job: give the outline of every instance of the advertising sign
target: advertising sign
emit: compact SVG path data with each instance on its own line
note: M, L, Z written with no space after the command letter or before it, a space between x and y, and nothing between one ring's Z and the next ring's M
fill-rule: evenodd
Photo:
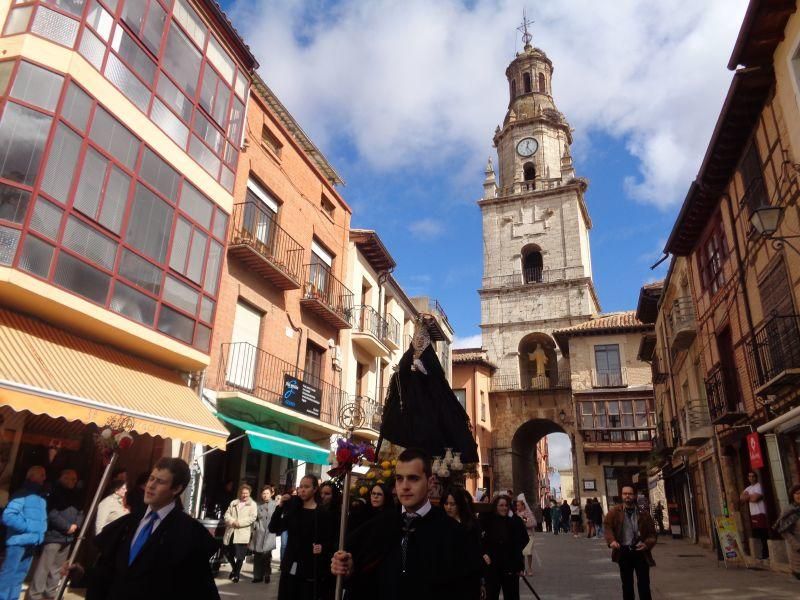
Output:
M715 523L721 551L723 557L726 564L730 562L743 561L744 556L740 539L735 520L732 517L720 516L715 518Z
M747 445L749 454L750 466L752 470L762 469L764 466L764 460L759 438L759 434L757 432L753 432L747 435Z
M293 410L318 419L320 415L322 393L320 389L302 381L298 378L285 374L284 377L284 387L281 402L282 405Z

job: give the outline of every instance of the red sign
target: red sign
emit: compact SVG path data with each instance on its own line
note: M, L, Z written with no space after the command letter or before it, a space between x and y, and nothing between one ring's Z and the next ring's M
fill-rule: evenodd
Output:
M747 442L751 469L755 470L764 468L764 461L758 432L753 432L747 435Z

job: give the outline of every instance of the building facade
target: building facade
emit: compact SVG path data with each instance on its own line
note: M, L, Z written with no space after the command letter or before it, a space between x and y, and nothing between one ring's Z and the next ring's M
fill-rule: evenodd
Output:
M80 476L95 484L101 468L92 435L112 418L134 432L134 446L120 461L131 473L145 471L160 455L191 455L191 443L224 447L225 430L197 397L201 375L208 365L228 226L231 216L248 91L257 62L214 2L181 0L169 3L129 1L119 2L4 2L0 7L2 61L0 65L0 137L2 148L0 219L0 326L4 359L0 379L3 457L0 485L3 495L18 484L30 464L44 464L53 478L64 465L78 468Z
M667 375L658 386L659 409L674 427L663 433L670 460L661 465L666 477L683 466L693 500L681 505L678 489L671 500L681 512L682 532L703 542L714 515L731 513L746 540L751 535L747 507L738 501L749 471L757 472L764 489L770 523L788 503L787 489L800 480L798 454L800 403L796 382L800 341L797 317L800 250L792 240L799 226L796 199L800 195L796 154L800 136L799 90L796 62L800 45L800 21L795 3L751 2L728 66L735 73L697 178L691 185L665 249L673 258L656 317L657 338L652 357L654 373L664 367ZM769 540L771 567L786 570L786 550L782 539ZM753 553L760 542L750 539L747 545ZM711 432L702 422L707 409ZM665 367L657 366L657 359L666 361Z

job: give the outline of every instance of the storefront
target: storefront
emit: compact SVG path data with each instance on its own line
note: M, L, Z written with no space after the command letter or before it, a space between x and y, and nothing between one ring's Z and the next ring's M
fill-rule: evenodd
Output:
M796 407L759 427L757 431L761 434L762 450L766 450L765 455L767 465L774 487L775 498L778 504L777 509L782 511L789 503L788 490L795 484L800 482L800 407Z
M56 479L63 468L76 468L83 487L88 489L97 484L102 465L94 440L98 431L112 419L126 417L134 438L132 448L120 454L119 467L128 471L130 482L140 473L146 472L159 457L182 454L181 441L224 448L228 433L178 373L10 310L0 309L0 346L3 350L0 366L0 505L6 505L9 494L22 482L29 466L42 465L47 469L49 479Z

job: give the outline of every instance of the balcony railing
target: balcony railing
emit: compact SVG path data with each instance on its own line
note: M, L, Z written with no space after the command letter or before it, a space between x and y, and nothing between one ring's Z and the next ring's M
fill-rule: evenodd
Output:
M781 316L773 315L756 330L747 345L748 355L748 369L757 395L775 394L782 388L795 384L800 380L800 316L796 315Z
M652 380L654 384L658 384L666 382L668 378L668 372L664 360L659 353L654 353L651 364Z
M341 405L346 401L347 395L340 389L301 369L251 344L243 342L221 344L221 358L217 384L218 391L243 391L269 403L281 405L284 391L284 375L296 377L305 383L319 389L321 393L320 421L338 426L338 418Z
M320 263L304 265L305 274L303 295L300 304L327 322L339 329L350 328L353 308L354 295L344 284L335 277L327 265Z
M712 424L726 424L734 422L746 414L741 400L738 393L738 385L735 379L735 373L731 373L718 364L710 373L705 381L710 417Z
M362 305L353 307L351 322L355 330L361 332L370 334L379 339L383 339L386 334L386 322L377 311L373 307L366 305Z
M400 323L394 316L386 314L384 318L385 320L385 331L383 340L396 350L400 348L401 342L401 330L402 328Z
M380 431L383 405L370 397L363 395L358 395L351 398L349 402L354 402L364 413L364 428L372 430L376 432Z
M543 283L549 283L585 277L584 267L580 266L574 266L565 268L547 269L536 267L506 275L484 277L482 281L482 289L503 288L510 288Z
M562 371L539 377L533 377L526 381L521 381L519 374L496 374L491 378L490 387L490 392L517 391L541 391L561 389L570 389L571 385L571 374L567 369Z
M606 370L592 369L592 387L597 388L614 388L627 387L627 372L625 368L613 370Z
M258 203L250 201L234 205L230 235L229 252L244 262L252 270L270 281L280 289L298 289L301 285L302 263L304 248L278 225L272 212Z
M695 338L697 333L697 328L694 305L691 297L682 297L675 300L668 315L668 319L672 350L677 351L687 349Z
M605 429L585 430L581 431L584 441L584 450L603 451L650 451L653 447L656 429L650 428L645 429Z

